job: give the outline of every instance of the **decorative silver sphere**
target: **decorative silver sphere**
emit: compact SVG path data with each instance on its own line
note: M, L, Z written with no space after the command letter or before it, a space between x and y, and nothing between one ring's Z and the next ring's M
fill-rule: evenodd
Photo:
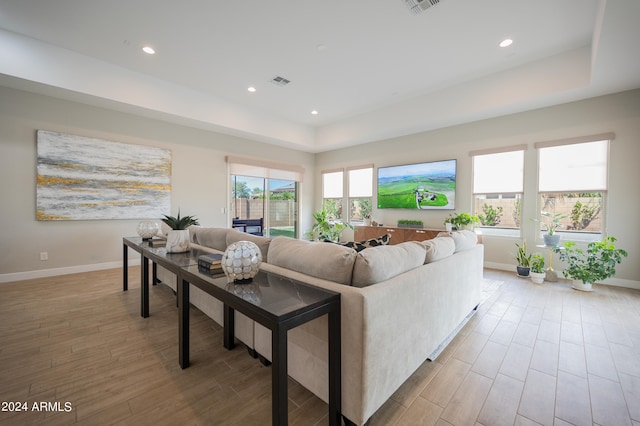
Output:
M228 279L228 282L250 282L253 277L258 273L262 260L262 255L260 249L255 243L248 241L239 241L229 245L222 257L222 268Z

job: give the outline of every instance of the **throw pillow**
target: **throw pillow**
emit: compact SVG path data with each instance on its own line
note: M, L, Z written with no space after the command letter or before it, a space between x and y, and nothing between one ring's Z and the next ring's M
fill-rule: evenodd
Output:
M367 248L385 245L390 245L391 234L386 234L380 237L372 239L360 241L359 242L353 241L338 243L338 244L355 249L357 253Z

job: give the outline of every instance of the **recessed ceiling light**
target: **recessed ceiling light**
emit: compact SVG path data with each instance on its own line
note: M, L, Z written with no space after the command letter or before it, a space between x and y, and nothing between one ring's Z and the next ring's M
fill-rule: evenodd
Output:
M146 53L151 55L155 54L155 50L151 47L149 46L145 46L141 49Z
M510 46L513 42L513 40L511 39L505 39L498 45L501 47L506 47Z
M318 113L318 111L316 110L314 110L312 111L311 112L312 115L317 115Z
M246 89L250 92L256 92L256 88L252 86L251 86Z

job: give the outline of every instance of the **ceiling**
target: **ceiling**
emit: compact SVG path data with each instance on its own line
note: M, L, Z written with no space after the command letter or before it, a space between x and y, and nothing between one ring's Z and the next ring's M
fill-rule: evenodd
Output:
M443 0L416 16L402 0L243 1L175 0L0 0L0 84L307 151L318 152L563 103L640 87L640 0ZM277 75L291 81L282 87L270 81ZM497 45L505 38L513 39L513 45L503 48ZM142 53L142 46L154 47L155 55Z

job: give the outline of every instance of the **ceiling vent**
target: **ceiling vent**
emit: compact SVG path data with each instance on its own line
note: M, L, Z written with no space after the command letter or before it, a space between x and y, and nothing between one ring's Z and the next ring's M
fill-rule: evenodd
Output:
M277 85L280 86L284 86L290 83L290 80L287 79L279 76L275 76L271 81L272 83Z
M440 0L404 0L406 5L410 9L413 14L418 15L432 6L434 6L440 3Z

